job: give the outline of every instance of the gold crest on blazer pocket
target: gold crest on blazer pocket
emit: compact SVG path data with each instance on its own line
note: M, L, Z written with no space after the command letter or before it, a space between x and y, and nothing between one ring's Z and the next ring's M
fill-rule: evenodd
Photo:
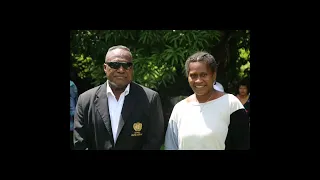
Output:
M138 122L137 122L133 124L133 127L134 133L130 135L132 136L142 136L142 135L141 131L143 126L142 123Z

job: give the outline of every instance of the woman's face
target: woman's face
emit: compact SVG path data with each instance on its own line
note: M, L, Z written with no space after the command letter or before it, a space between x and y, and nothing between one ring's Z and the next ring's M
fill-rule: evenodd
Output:
M212 73L211 69L210 68L207 63L203 62L191 62L189 65L189 71L188 78L189 84L192 89L196 95L197 94L199 96L206 95L210 93L211 93L213 87L213 83L216 77L216 73Z
M239 94L244 96L247 95L248 95L248 91L247 86L243 85L242 84L239 88Z

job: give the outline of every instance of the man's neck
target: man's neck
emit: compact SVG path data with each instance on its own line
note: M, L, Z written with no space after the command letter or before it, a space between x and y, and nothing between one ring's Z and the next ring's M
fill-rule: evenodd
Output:
M111 88L113 92L116 97L117 101L119 99L120 95L124 92L125 88L124 89L122 88Z
M120 97L120 96L125 90L128 85L122 88L116 87L113 86L112 83L108 82L110 88L118 101Z

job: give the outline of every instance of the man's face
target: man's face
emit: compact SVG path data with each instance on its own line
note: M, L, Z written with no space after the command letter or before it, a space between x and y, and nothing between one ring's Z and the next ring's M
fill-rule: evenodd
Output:
M122 49L115 49L108 53L106 58L106 62L104 65L104 70L109 81L111 86L115 88L119 88L121 89L126 88L127 85L132 81L133 75L132 56L131 58L130 52L127 51ZM121 63L125 63L126 64L121 64Z
M248 90L246 86L242 85L240 85L239 90L239 94L244 96L248 94Z
M206 94L211 92L211 90L213 87L213 83L216 77L216 73L212 73L212 72L209 66L206 62L191 62L189 65L188 81L190 86L194 92L195 94L200 95L206 95Z

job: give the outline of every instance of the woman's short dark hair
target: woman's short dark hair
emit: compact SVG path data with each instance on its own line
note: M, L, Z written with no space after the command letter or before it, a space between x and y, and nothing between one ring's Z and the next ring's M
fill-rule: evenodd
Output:
M209 53L204 51L199 51L201 52L196 52L196 53L192 55L186 60L185 67L186 76L188 77L189 71L189 64L192 62L206 62L209 66L212 72L212 73L216 72L217 68L217 64L214 57L210 54Z

